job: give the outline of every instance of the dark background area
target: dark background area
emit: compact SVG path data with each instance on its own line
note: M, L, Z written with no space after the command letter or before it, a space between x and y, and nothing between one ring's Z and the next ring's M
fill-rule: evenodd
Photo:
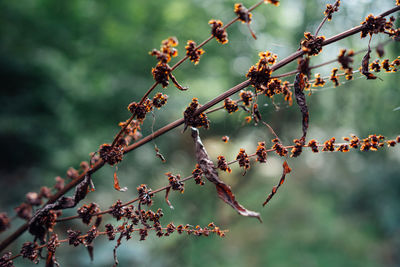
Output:
M126 108L130 102L137 101L152 84L151 68L157 61L147 53L154 48L159 48L161 40L175 35L180 42L178 59L173 59L172 64L184 55L187 40L200 42L210 35L208 20L214 18L226 22L233 18L233 1L189 0L153 1L77 1L23 0L19 1L0 1L0 145L2 149L0 164L0 208L12 217L27 192L39 190L42 185L52 187L56 176L64 177L69 166L75 168L103 143L110 143L118 130L117 124L130 116ZM271 154L266 164L253 163L245 177L236 165L231 174L222 174L221 178L231 185L239 201L247 208L261 212L263 224L254 219L240 216L218 198L211 183L201 188L189 180L184 195L172 191L170 199L176 209L172 210L166 205L162 194L155 197L154 210L161 206L165 214L162 223L205 225L213 221L223 229L230 229L225 238L175 235L159 239L152 232L147 241L140 243L137 235L122 244L117 253L122 266L400 266L400 151L398 146L391 149L384 148L376 152L324 153L314 154L306 148L301 157L288 160L293 171L272 201L265 207L260 206L281 175L282 159ZM297 49L304 31L314 31L322 18L325 5L334 1L302 1L286 0L278 7L264 4L254 11L252 27L259 39L253 40L245 24L237 23L228 29L229 43L222 46L214 40L208 44L198 66L188 61L174 72L180 83L191 88L183 93L172 86L154 91L169 94L168 104L162 110L154 112L155 130L180 117L193 96L204 103L245 79L245 73L258 59L258 52L269 50L284 58ZM308 136L322 142L334 136L339 140L353 133L361 137L378 133L393 139L399 134L400 96L398 73L377 73L381 80L368 81L357 73L354 80L334 88L330 82L323 88L315 90L307 99L310 110L310 127ZM181 126L154 141L168 161L164 165L155 157L154 143L150 143L125 156L118 169L121 186L130 188L124 193L113 190L113 167L105 166L92 177L97 188L81 204L95 201L105 210L118 199L127 201L136 197L136 187L143 182L155 189L167 184L166 172L179 173L184 177L190 175L195 163L192 140L189 131L183 133ZM223 110L210 115L211 128L200 132L206 147L213 159L222 154L229 161L235 159L240 147L252 154L260 140L269 143L273 137L264 126L244 123L245 111L240 111L230 115ZM267 97L259 97L259 104L263 117L275 130L284 143L289 144L301 134L301 115L296 105L289 106L279 97L275 97L276 108ZM370 13L378 14L395 6L395 1L360 1L343 1L338 13L323 27L321 34L329 37L357 25ZM320 56L312 59L314 64L335 58L341 48L363 49L367 47L368 38L362 39L357 35L324 48ZM58 249L57 258L62 266L91 265L84 246L76 248L64 244ZM113 262L112 250L115 244L100 236L95 242L95 266L111 266ZM77 220L58 224L55 230L64 239L69 228L87 231L87 227ZM396 59L400 51L398 43L391 42L385 48L385 58ZM16 254L23 242L32 240L27 233L9 247ZM153 119L150 114L143 126L143 135L150 134ZM24 222L14 217L11 230L0 235L0 240ZM332 65L316 70L323 76L329 75ZM386 40L386 36L373 36L372 44ZM18 259L15 266L31 265L29 261ZM292 70L297 66L293 62L278 73ZM354 64L355 69L360 66L362 55L357 55ZM227 134L231 141L225 145L220 139ZM76 208L64 212L65 216L76 214ZM244 1L248 8L257 1ZM109 215L103 221L115 223Z

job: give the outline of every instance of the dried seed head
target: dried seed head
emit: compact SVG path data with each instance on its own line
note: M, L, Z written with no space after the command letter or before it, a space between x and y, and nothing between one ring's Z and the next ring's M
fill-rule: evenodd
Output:
M38 246L36 242L32 243L33 242L25 242L22 247L21 251L20 252L23 258L27 258L36 264L38 263L38 252L37 248Z
M113 148L111 145L107 144L104 144L100 146L99 150L100 158L105 162L112 166L122 161L123 153L123 149L124 148L115 146Z
M267 162L267 153L265 145L265 142L259 142L256 150L257 160L258 162L263 163Z
M313 139L309 141L308 146L311 148L312 152L317 153L319 152L317 142L317 141Z
M169 184L173 190L179 190L182 194L184 191L184 183L180 181L180 175L178 174L175 176L171 174L173 173L168 172L164 174L168 177Z
M223 171L227 171L225 172L231 173L232 171L228 164L227 164L226 160L224 156L218 156L217 160L218 158L217 168L221 169Z
M323 152L324 151L334 151L335 147L334 145L335 141L335 137L332 137L332 138L324 142Z
M246 77L250 79L250 83L256 90L257 91L265 91L267 87L272 71L269 66L275 64L277 57L276 55L268 51L265 52L260 52L259 55L260 58L256 65L254 65L251 67L246 75Z
M340 6L340 1L336 1L338 2L333 5L329 4L327 4L326 9L324 12L324 14L330 22L331 18L332 20L332 15L333 13L338 11L338 7Z
M292 148L290 157L298 157L302 152L302 148L304 145L304 140L300 139L294 139L294 143L295 143L294 147Z
M324 78L321 78L319 73L315 74L315 82L313 83L313 87L318 87L318 86L322 87L324 86L326 82L322 79Z
M236 102L236 101L233 100L229 98L226 98L224 101L224 107L230 115L230 113L232 113L236 112L238 110L238 106Z
M219 20L210 20L208 24L210 24L212 28L211 33L217 40L219 42L222 44L226 44L228 41L227 36L228 38L228 35L225 29L223 29L223 23Z
M0 266L3 267L14 267L13 261L11 260L12 256L12 253L10 252L6 252L0 259Z
M198 98L193 98L191 103L189 105L184 112L184 114L185 128L189 126L195 127L198 128L203 127L207 129L209 128L209 121L207 117L204 113L201 113L195 116L194 115L197 110L197 109L202 106L198 103Z
M325 37L323 36L314 36L309 32L305 32L304 35L305 39L302 41L301 42L301 46L302 50L308 54L310 56L314 56L319 54L322 50L322 44L325 39Z
M367 36L368 35L372 36L374 34L381 33L385 31L386 21L387 20L383 17L375 17L371 14L365 18L365 20L361 23L363 27L363 28L361 32L361 38L363 38Z
M194 181L195 179L196 184L203 185L204 185L204 181L202 179L203 171L201 169L199 164L196 164L196 166L194 170L193 169L192 173L194 177Z
M238 159L239 166L244 168L245 172L244 170L243 176L246 173L247 169L251 168L250 167L250 161L247 154L246 155L245 149L240 149L240 150L236 158L237 161Z
M330 80L333 82L335 87L339 86L340 85L339 83L339 79L337 75L338 70L337 68L333 68L331 72Z
M253 99L253 93L250 91L242 91L244 90L240 91L239 95L245 106L250 106Z
M190 61L194 62L194 63L196 66L199 62L201 55L205 53L206 52L202 49L197 49L197 45L194 41L190 40L187 42L187 46L185 46L186 51L186 55L189 57Z
M84 205L77 210L77 212L80 218L82 219L83 223L87 224L87 225L91 223L92 218L95 214L100 212L100 210L99 206L95 203L91 203L88 205Z

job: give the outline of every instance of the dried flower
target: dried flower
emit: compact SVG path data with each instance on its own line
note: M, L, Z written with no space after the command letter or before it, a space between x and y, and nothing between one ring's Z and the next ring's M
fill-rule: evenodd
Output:
M374 60L371 64L370 62L370 69L376 72L380 72L381 68L379 59Z
M190 61L194 62L194 63L196 66L199 62L201 55L204 54L205 51L202 49L197 49L197 45L194 41L190 40L187 42L187 46L185 46L186 51L186 55L189 57Z
M226 160L224 156L218 156L218 160L217 167L223 171L225 171L229 173L233 172L232 171L228 164L227 164Z
M257 160L258 162L263 163L267 162L267 153L265 145L265 142L258 142L258 145L256 150Z
M334 145L335 141L335 137L332 137L332 138L324 142L323 152L324 151L334 151L335 146Z
M361 38L367 37L368 33L371 37L374 34L381 33L379 32L384 32L385 30L386 19L383 17L374 17L371 13L370 16L369 14L361 24L363 25L363 27L361 33Z
M184 183L180 181L180 175L178 174L175 176L171 174L173 173L168 172L164 174L168 177L169 184L173 190L178 190L182 193L184 193Z
M247 154L246 155L245 149L243 149L241 148L236 158L237 161L238 159L239 166L244 168L245 172L244 170L243 176L246 173L247 169L251 168L250 167L250 161Z
M277 154L282 157L287 156L288 152L288 151L281 143L280 144L278 139L274 139L271 141L275 143L272 148L273 149L274 149Z
M252 99L253 101L253 93L250 91L242 91L244 90L240 91L239 96L243 102L245 106L250 106L251 104Z
M349 152L349 146L347 144L343 144L339 146L336 150L342 152Z
M224 107L230 115L230 113L232 113L236 112L238 110L238 106L236 102L236 101L233 100L229 98L226 98L224 101Z
M81 233L80 231L74 231L70 229L70 230L67 231L69 243L70 245L74 245L75 247L82 243L82 241L80 237Z
M32 243L33 242L25 242L22 247L21 251L20 252L23 258L27 258L36 264L38 263L38 253L37 246L38 246L36 242Z
M210 20L208 24L210 24L212 28L211 34L217 39L217 41L221 43L222 44L226 44L228 41L227 36L228 38L228 35L226 31L223 27L223 23L219 20Z
M161 63L167 63L172 59L170 58L175 57L178 55L178 51L174 48L172 47L176 47L178 45L178 41L176 37L170 37L167 39L162 41L160 51L153 49L149 54L153 56L156 56L157 60Z
M319 152L317 142L317 141L313 139L309 141L308 146L311 148L312 152L317 153Z
M92 226L90 230L88 231L86 236L84 238L84 243L86 246L90 245L93 241L99 234L96 226Z
M269 65L273 65L276 62L277 56L268 51L264 52L260 52L259 55L260 58L256 65L251 66L247 74L245 75L250 79L250 83L256 90L257 91L264 91L267 87L272 71Z
M115 235L114 228L111 224L106 224L105 227L107 236L109 240L113 240L115 239Z
M294 142L295 144L292 150L291 151L292 155L291 153L290 157L298 157L302 152L302 148L304 145L304 140L294 139Z
M151 199L153 195L150 188L148 188L146 184L141 184L141 185L137 187L137 189L139 196L139 200L141 204L145 204L146 205L151 206L153 202L153 200Z
M166 94L158 93L153 97L152 104L152 105L158 109L159 109L167 103L168 96Z
M315 83L314 81L313 87L319 87L317 86L323 87L325 84L325 80L324 82L323 78L321 78L319 73L315 74Z
M209 121L207 117L204 113L201 113L195 116L194 115L199 107L201 107L201 106L198 102L198 98L193 98L191 103L189 105L184 112L185 128L185 129L189 126L195 127L198 128L203 127L207 129L209 128Z
M108 144L104 144L102 145L101 145L99 150L100 158L105 162L112 166L122 161L123 153L123 148L121 147L112 147L112 146Z
M266 96L271 97L276 94L278 94L282 92L281 81L280 79L274 78L270 80L269 81L266 89L264 92Z
M90 224L92 217L96 214L100 212L100 210L99 206L95 203L91 203L88 205L84 205L80 208L77 211L78 214L81 219L82 219L83 223L88 224L86 225Z
M195 179L196 184L203 185L204 185L204 182L201 177L202 177L203 173L203 171L201 169L199 164L196 164L195 168L192 172L192 173L194 177L194 181Z
M301 46L302 50L308 54L310 56L314 56L319 54L322 50L322 44L325 39L325 37L323 36L314 36L309 32L305 32L304 35L305 39L301 42Z
M58 239L58 235L56 234L52 234L47 244L47 248L49 252L54 253L56 252L56 248L60 245L60 243Z
M14 267L13 261L11 260L12 256L12 253L10 252L8 252L4 254L0 259L0 266L3 267Z
M122 202L120 200L116 200L118 201L111 206L111 210L110 214L115 218L117 219L117 221L121 219L125 214L125 210L123 209Z
M340 6L340 1L337 1L334 5L328 4L327 4L325 12L324 10L324 14L327 18L330 21L332 19L332 15L333 13L338 11L338 7Z
M335 87L339 86L339 80L337 74L338 70L337 68L333 68L331 74L330 79L334 84Z

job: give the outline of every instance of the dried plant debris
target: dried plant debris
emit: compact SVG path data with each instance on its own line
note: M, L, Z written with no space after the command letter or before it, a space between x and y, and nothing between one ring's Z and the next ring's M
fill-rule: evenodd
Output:
M271 192L268 196L263 205L264 206L269 202L276 193L279 188L284 182L287 174L291 172L291 168L289 166L286 161L284 161L283 166L283 172L279 182L278 185L274 186Z
M192 127L192 137L195 143L195 154L197 162L202 170L206 178L211 182L215 184L218 194L218 195L223 201L231 206L242 216L254 217L258 218L261 222L260 214L256 212L252 211L246 209L236 201L235 197L231 190L230 186L226 185L223 181L219 179L218 174L216 170L213 162L211 161L199 136L199 131L195 128Z
M302 115L302 127L303 135L301 139L304 143L306 138L309 121L309 116L308 107L306 103L306 99L304 93L303 94L304 86L303 74L300 73L296 75L294 83L294 88L296 100L297 103L300 108Z

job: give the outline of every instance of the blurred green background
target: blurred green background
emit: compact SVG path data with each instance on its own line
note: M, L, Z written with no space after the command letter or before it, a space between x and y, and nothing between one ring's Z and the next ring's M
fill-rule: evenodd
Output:
M17 1L0 1L0 75L1 79L0 116L0 145L2 149L0 165L1 210L14 217L14 210L29 191L38 191L42 185L53 186L56 175L64 176L70 166L76 167L103 143L111 142L118 129L117 123L130 117L126 105L139 99L153 82L150 71L157 61L147 54L169 36L176 36L180 42L178 48L181 58L187 39L199 43L210 35L208 20L214 18L226 22L233 17L233 1L191 0L149 1L81 1L21 0ZM210 183L201 188L189 180L184 194L172 192L169 198L176 209L170 210L161 194L155 197L154 209L163 208L165 215L161 223L187 224L204 226L212 221L229 232L225 238L175 235L158 239L152 232L147 241L140 243L137 235L122 244L118 251L120 266L400 266L400 151L399 146L391 149L384 148L376 152L325 153L313 154L308 149L298 158L288 160L293 171L272 201L263 209L261 205L280 177L282 159L271 155L267 164L253 163L245 177L236 165L232 174L221 176L231 186L239 201L247 208L261 212L264 223L251 218L242 217L219 199ZM223 46L214 41L207 44L199 66L187 61L173 73L182 84L191 88L183 93L172 86L156 89L169 95L168 105L160 111L154 111L156 129L180 117L193 96L204 103L243 80L248 68L258 60L258 52L269 50L283 58L296 50L304 31L315 31L326 5L335 1L306 0L286 0L278 7L263 5L254 11L252 27L259 39L253 40L246 26L238 22L228 29L229 43ZM358 78L335 89L329 84L307 98L310 110L309 137L322 141L334 136L338 139L353 133L362 137L374 133L393 138L399 134L400 102L399 75L380 73L381 80L369 81ZM180 173L184 178L190 174L195 164L192 142L189 131L182 133L181 126L154 141L168 161L164 165L155 157L154 143L150 143L125 156L118 170L121 185L130 188L124 194L113 189L112 175L115 169L107 165L93 176L96 189L82 204L94 201L105 209L118 199L126 201L136 197L136 186L144 182L154 189L168 184L165 172ZM229 115L223 110L210 115L211 129L200 131L207 150L214 159L221 154L231 161L242 147L251 154L259 141L273 138L265 127L244 123L245 112L241 111ZM368 13L378 14L395 6L395 0L342 1L339 13L320 32L328 37L359 24ZM301 135L301 115L296 105L289 106L278 97L274 100L279 110L265 97L260 97L259 102L263 117L276 131L285 144ZM58 250L57 257L62 266L111 266L113 262L112 249L115 244L100 236L95 242L95 260L91 264L85 247L74 248L63 244ZM341 48L364 49L368 43L367 38L360 40L358 35L324 48L320 56L312 60L313 64L335 58ZM57 225L55 231L64 239L67 228L88 230L79 220ZM399 55L399 44L391 43L386 46L386 57L392 60ZM8 248L16 254L24 241L32 239L26 234ZM150 114L143 126L143 135L150 134L153 119ZM13 218L11 231L23 223L21 219ZM330 73L331 65L318 70L324 77ZM16 266L31 265L28 260L16 259ZM382 36L373 36L373 44L386 39ZM231 141L225 145L220 139L227 134ZM360 67L361 55L356 57L354 68ZM291 64L280 71L293 70L296 65ZM246 7L253 5L257 1L243 1ZM65 216L75 214L76 208L65 212ZM104 216L104 221L113 222L110 216ZM7 236L8 232L0 234L0 240Z

